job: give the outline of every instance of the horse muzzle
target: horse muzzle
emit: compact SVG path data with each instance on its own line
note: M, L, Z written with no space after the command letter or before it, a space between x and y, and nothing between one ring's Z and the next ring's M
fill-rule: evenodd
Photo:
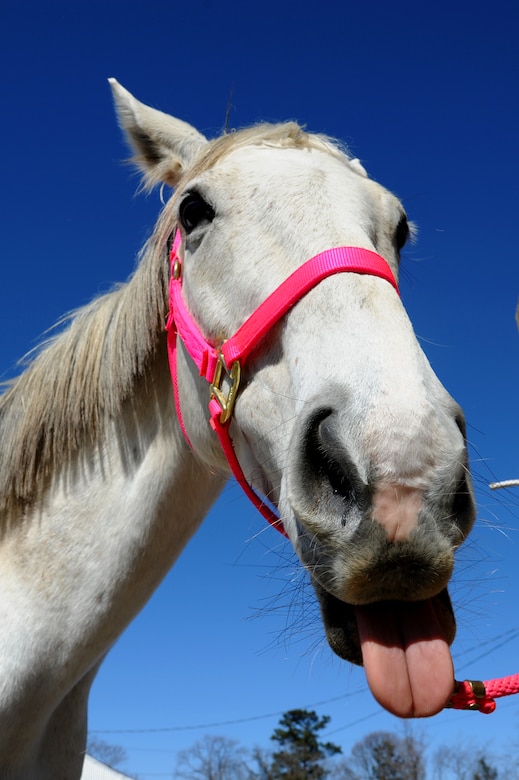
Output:
M423 442L402 440L400 447L413 453L412 463L399 473L395 464L386 464L383 453L367 450L363 443L362 427L348 424L347 412L332 406L319 406L295 429L292 450L296 455L287 476L288 513L283 506L284 521L300 558L314 580L336 598L353 605L363 605L387 600L418 601L434 597L444 590L452 574L455 551L466 537L474 521L475 509L461 423L448 426L450 440L447 445L447 436L435 437L441 444L441 452L433 453L433 438L423 434ZM423 457L417 454L420 448L427 450ZM455 419L460 420L460 412L456 406Z

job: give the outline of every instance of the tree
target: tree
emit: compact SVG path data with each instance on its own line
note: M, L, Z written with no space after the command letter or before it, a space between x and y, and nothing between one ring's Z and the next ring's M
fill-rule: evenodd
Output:
M390 732L372 732L353 746L350 757L343 762L336 773L337 780L425 780L426 774L423 758L423 743L408 731L404 732L404 738Z
M119 745L113 745L104 741L96 737L89 737L87 744L87 753L91 755L95 758L111 767L114 767L127 760L127 754L125 749Z
M270 770L273 780L317 780L327 777L328 773L325 763L327 758L341 752L341 748L333 743L320 741L318 733L327 726L330 720L328 716L319 717L315 712L301 709L295 709L287 712L283 715L271 738L280 747L273 754Z
M436 780L447 780L454 775L457 780L469 780L469 770L470 762L466 760L468 757L466 751L462 748L454 747L443 745L437 749L434 755L433 762Z
M247 754L237 741L221 736L214 736L206 735L203 739L195 743L192 748L179 752L177 759L177 766L174 777L184 780L246 780L252 776L245 759Z
M477 760L473 775L473 780L497 780L498 776L498 772L495 768L488 764L484 757L480 756Z
M441 746L435 753L434 760L435 776L436 780L449 780L454 777L458 780L496 780L501 773L490 763L491 760L488 753L483 747L457 746ZM512 767L508 767L503 774L509 780L513 777Z
M272 755L260 747L256 747L252 752L252 757L257 767L257 771L251 771L250 776L251 780L275 780L275 779L272 773Z
M409 722L405 722L403 728L403 735L400 742L400 753L403 759L403 765L406 769L409 780L425 780L426 776L426 770L424 762L424 757L426 745L423 737L420 737L413 733Z

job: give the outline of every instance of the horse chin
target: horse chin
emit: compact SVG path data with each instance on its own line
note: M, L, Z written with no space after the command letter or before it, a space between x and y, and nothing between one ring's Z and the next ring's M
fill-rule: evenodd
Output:
M324 589L318 581L313 580L313 585L318 598L327 640L334 653L342 659L358 665L362 665L362 653L359 634L355 614L355 607L339 599Z

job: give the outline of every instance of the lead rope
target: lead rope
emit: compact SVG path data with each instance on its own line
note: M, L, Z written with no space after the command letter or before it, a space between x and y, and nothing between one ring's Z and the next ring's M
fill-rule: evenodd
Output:
M492 713L496 708L495 699L519 693L519 673L502 678L493 679L483 682L470 680L456 681L454 691L446 708L465 710L473 710L488 714Z

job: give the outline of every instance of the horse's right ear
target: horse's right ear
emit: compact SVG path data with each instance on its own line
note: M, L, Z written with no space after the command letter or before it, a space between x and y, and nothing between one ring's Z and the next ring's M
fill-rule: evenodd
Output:
M119 123L130 145L136 154L133 160L144 174L146 186L151 187L162 182L174 187L182 174L207 142L206 138L190 125L180 120L142 104L113 78L108 79L112 90Z

